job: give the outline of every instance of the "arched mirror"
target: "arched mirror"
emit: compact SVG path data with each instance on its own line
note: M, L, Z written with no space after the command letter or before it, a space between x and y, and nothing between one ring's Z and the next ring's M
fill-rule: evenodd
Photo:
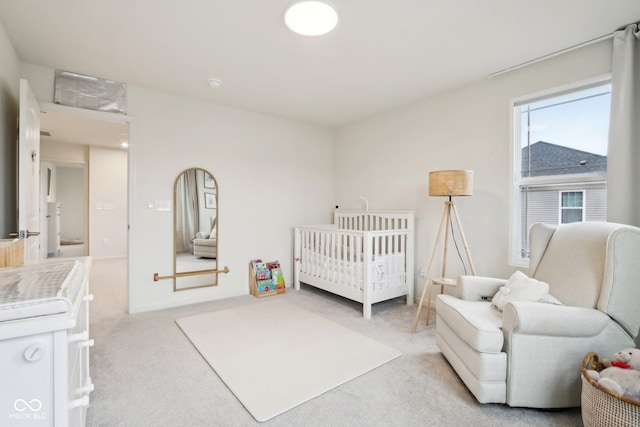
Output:
M175 179L174 188L174 291L218 285L218 276L216 272L206 274L206 270L216 271L218 267L218 185L212 174L202 168L192 168L184 171Z

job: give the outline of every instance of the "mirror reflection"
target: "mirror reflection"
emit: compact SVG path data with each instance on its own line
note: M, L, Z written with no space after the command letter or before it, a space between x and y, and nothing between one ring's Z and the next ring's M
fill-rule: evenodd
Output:
M218 185L212 174L202 168L191 168L181 173L176 179L174 186L174 274L182 276L174 278L174 291L217 285L217 273L193 274L187 273L203 272L209 270L217 270L218 238Z

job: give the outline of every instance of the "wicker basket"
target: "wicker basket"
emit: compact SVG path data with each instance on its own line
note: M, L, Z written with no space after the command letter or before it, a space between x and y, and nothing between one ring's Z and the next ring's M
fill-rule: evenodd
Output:
M24 240L14 239L0 239L0 267L9 267L21 265L24 263Z
M612 426L621 427L625 427L640 426L640 402L629 399L611 392L598 384L587 375L586 371L589 369L601 370L602 366L596 354L591 352L585 356L581 370L582 386L581 398L583 423L585 427L608 427Z

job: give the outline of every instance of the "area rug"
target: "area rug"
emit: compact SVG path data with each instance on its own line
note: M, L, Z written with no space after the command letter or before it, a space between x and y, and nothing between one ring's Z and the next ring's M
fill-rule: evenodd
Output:
M240 307L180 318L176 322L195 347L227 386L257 421L263 422L376 368L400 356L400 352L320 316L285 301L275 299Z

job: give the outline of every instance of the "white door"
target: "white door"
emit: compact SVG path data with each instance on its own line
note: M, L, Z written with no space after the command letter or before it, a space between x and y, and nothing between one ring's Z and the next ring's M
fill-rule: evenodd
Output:
M18 169L18 229L19 238L24 240L24 263L30 263L37 262L40 258L40 241L39 237L40 217L39 213L40 209L39 191L40 181L40 111L38 103L27 81L21 78L20 86Z
M42 209L40 209L40 225L39 231L40 253L39 257L45 260L48 256L48 223L49 219L48 210L46 207L48 207L48 185L50 181L48 175L47 171L49 171L48 163L44 164L40 161L40 197L39 204Z

